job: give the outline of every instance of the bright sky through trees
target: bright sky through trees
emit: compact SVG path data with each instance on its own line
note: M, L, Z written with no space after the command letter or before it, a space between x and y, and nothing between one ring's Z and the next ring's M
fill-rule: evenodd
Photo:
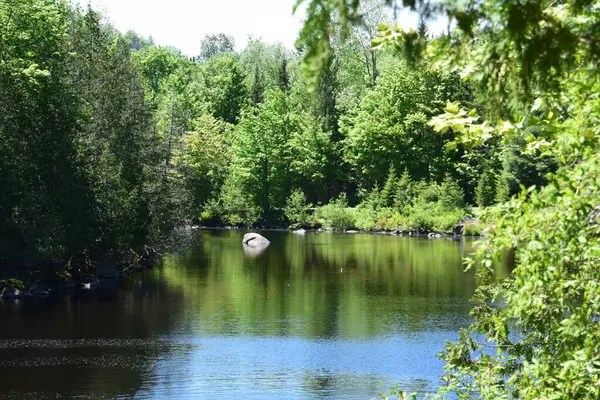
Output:
M282 42L289 50L293 48L305 14L304 9L299 10L296 15L292 15L294 0L256 0L252 1L240 0L168 0L72 0L84 6L90 2L95 9L101 11L117 29L124 33L131 29L144 36L152 36L157 44L175 46L188 55L198 55L201 39L206 34L224 33L234 36L237 50L243 49L246 45L249 37L260 38L265 42L271 43ZM413 14L403 13L398 17L403 27L416 27L419 18ZM432 24L430 31L436 33L444 29L443 24Z

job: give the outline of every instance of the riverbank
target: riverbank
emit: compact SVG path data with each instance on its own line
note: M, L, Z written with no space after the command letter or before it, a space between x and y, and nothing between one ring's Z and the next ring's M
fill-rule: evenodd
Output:
M483 223L479 220L472 219L462 223L463 229L461 234L438 232L426 232L398 230L361 230L357 229L337 230L328 228L302 227L270 226L271 225L253 226L225 226L205 225L199 224L192 227L193 229L206 230L232 230L247 231L288 232L299 234L314 233L330 233L353 234L362 234L381 235L405 237L436 238L458 238L462 237L469 238L479 238L483 236L485 230L489 225Z
M154 265L162 255L154 248L144 246L143 251L138 254L133 251L116 262L108 259L97 261L85 260L81 263L72 263L71 259L66 265L60 264L43 268L31 268L25 271L16 269L4 269L2 274L4 278L0 280L0 299L23 299L37 297L44 297L70 290L90 290L97 286L116 281L119 277L132 274L139 271L150 268Z
M489 226L479 219L481 211L475 208L468 210L453 210L449 212L435 212L404 215L395 210L387 208L375 211L357 207L334 207L325 206L320 208L311 209L309 213L299 220L293 223L282 218L275 219L276 222L247 225L228 225L219 220L197 220L197 225L207 228L224 229L253 229L286 231L303 230L307 232L319 232L323 231L357 233L370 233L418 237L457 236L480 237Z

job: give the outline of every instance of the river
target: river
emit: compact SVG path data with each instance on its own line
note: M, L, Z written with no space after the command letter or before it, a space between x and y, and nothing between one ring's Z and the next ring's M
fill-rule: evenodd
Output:
M197 245L183 253L165 256L158 267L112 285L104 285L85 296L66 295L42 300L0 301L0 399L43 399L70 398L93 399L135 398L144 399L370 399L390 390L396 384L408 391L431 391L438 387L444 364L436 357L446 341L456 339L458 329L468 323L469 300L476 287L474 272L464 273L461 260L469 251L473 242L363 234L262 232L273 243L261 254L246 254L241 246L242 231L204 230ZM499 276L507 273L499 267Z

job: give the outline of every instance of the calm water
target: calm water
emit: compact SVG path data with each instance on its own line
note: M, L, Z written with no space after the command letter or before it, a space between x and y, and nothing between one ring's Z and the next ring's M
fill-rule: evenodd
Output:
M203 231L201 243L186 254L166 256L161 266L114 287L103 287L84 299L68 296L40 301L0 301L0 399L87 398L129 398L152 399L175 398L274 399L369 399L389 390L395 383L411 391L434 390L443 367L436 357L446 340L455 339L457 330L468 322L469 299L475 288L474 273L462 273L461 257L469 251L470 243L441 239L435 240L369 235L310 233L304 236L280 232L263 232L273 243L263 254L245 254L241 244L242 231Z

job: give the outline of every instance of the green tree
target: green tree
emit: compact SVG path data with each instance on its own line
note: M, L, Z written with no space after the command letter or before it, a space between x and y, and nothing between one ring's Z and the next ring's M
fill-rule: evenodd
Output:
M393 206L401 211L412 202L414 196L413 187L414 183L407 170L405 169L402 175L398 180L396 184L396 191L394 195L393 202Z
M382 201L385 206L391 206L394 201L394 196L396 192L397 179L395 169L393 165L390 165L389 172L382 190L381 193L381 197Z
M205 62L211 58L218 56L223 54L234 53L235 44L232 36L227 35L223 33L210 35L206 34L201 42L200 51L200 55L199 57L202 62Z
M493 172L489 169L485 169L482 173L477 185L475 192L475 196L477 205L481 207L487 207L493 205L495 201L496 188L495 187L495 177Z
M244 105L247 103L247 90L244 84L244 77L240 71L238 57L231 54L223 54L223 55L211 57L203 66L201 74L201 83L199 89L201 102L208 105L208 111L212 113L215 118L221 119L229 123L233 124L237 123Z
M300 190L296 188L287 199L284 211L286 217L290 223L289 227L309 227L312 223L312 219L309 211L313 204L308 203L305 194Z
M230 146L232 126L224 121L216 119L211 115L205 115L198 118L193 124L193 130L185 134L181 148L177 151L174 163L178 174L182 175L182 179L193 197L193 208L198 211L212 198L219 192L225 180L230 161Z
M278 82L279 87L284 93L288 93L290 88L290 82L288 73L287 68L287 59L284 57L281 62L279 73Z
M287 116L288 111L286 99L281 91L269 91L266 96L265 101L259 105L255 111L249 111L245 113L235 130L232 146L233 155L231 172L237 182L241 182L243 190L251 196L253 204L261 208L263 218L268 218L273 206L282 206L287 196L290 182L290 153L287 145L293 127Z
M263 98L264 88L262 77L258 68L258 66L256 66L254 74L254 79L253 84L251 90L251 100L253 105L255 106L262 102Z
M434 179L440 180L455 168L452 161L458 159L458 154L446 150L444 145L452 140L452 135L443 136L435 133L428 123L430 117L441 111L447 100L453 97L458 78L453 75L443 75L423 65L418 71L409 68L404 64L400 64L397 69L388 71L380 76L377 87L364 97L359 110L355 116L344 120L343 131L346 135L344 153L346 161L352 166L354 178L363 186L368 186L385 180L389 163L393 163L397 168L407 169L410 175L416 178Z
M443 181L440 186L440 192L439 199L442 209L447 210L463 209L465 205L464 200L464 193L461 187L448 175Z

